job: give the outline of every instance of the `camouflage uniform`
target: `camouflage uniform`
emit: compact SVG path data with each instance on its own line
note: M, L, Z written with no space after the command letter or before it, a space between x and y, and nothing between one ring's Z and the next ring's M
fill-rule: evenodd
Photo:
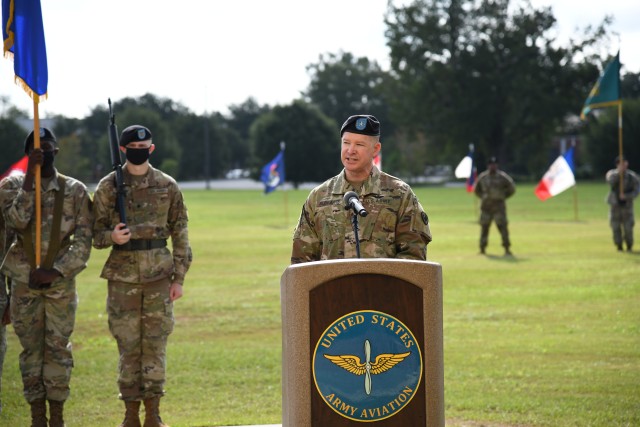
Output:
M165 247L140 250L112 250L100 276L108 280L108 294L107 307L110 331L117 341L120 353L118 382L121 400L138 401L164 395L167 338L174 326L173 305L168 295L171 283L183 283L192 259L187 226L188 217L182 194L175 180L152 166L144 176L133 176L123 167L123 173L126 190L126 205L127 225L131 232L131 239L154 241L171 238L173 252ZM114 246L110 233L120 221L116 205L115 172L100 180L94 196L94 247L100 249Z
M479 220L479 224L481 225L480 248L483 253L488 243L488 236L491 223L494 220L502 237L502 245L508 253L510 245L508 226L508 221L506 211L506 199L512 196L515 192L515 186L511 177L501 170L496 170L494 174L487 170L483 172L479 175L474 187L474 192L481 200L481 212Z
M624 239L628 250L631 250L634 242L633 235L633 229L635 222L634 218L633 203L640 191L640 180L637 174L630 170L626 170L623 176L623 192L625 195L625 200L619 201L620 176L617 169L611 169L606 174L606 180L610 187L610 191L607 198L607 202L610 206L609 219L615 245L621 250Z
M351 221L353 211L344 209L343 195L349 191L360 192L362 204L369 214L365 217L359 217L359 228L360 252L362 258L400 258L418 260L426 260L427 245L432 239L427 216L414 193L406 183L373 167L369 177L363 184L362 189L355 189L346 179L344 171L312 190L303 207L301 215L293 236L291 264L320 260L350 258L357 258L354 232Z
M8 234L6 231L4 217L1 210L5 200L6 191L0 191L0 264L1 266L7 249L12 240L12 234ZM3 365L7 349L6 332L6 325L0 321L0 414L2 411L2 403L1 399L2 381ZM0 271L0 320L8 308L7 279Z
M29 257L25 250L22 232L26 233L35 213L35 191L26 192L22 188L24 176L7 177L0 185L0 192L6 192L10 199L2 205L7 228L15 231L17 237L9 249L2 267L2 272L12 280L10 309L13 327L24 349L19 357L26 401L31 402L44 398L55 401L66 401L70 392L69 384L73 362L70 339L74 327L77 302L75 276L85 268L91 249L91 230L92 220L90 196L84 184L70 177L66 177L59 237L60 247L54 258L53 267L62 275L54 280L49 288L36 290L29 288L28 284L31 267ZM60 190L57 171L52 179L42 179L41 240L42 260L48 252L52 230L55 194ZM32 241L35 247L35 227L32 227Z

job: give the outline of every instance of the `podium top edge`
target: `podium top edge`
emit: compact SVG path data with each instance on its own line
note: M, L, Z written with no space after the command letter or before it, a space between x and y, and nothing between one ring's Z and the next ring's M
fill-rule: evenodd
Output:
M437 267L441 267L441 264L432 261L412 260L392 258L351 258L347 259L342 259L324 260L293 264L287 267L287 269L292 269L316 266L325 266L333 264L335 265L350 264L401 264L421 266L425 266L427 265Z

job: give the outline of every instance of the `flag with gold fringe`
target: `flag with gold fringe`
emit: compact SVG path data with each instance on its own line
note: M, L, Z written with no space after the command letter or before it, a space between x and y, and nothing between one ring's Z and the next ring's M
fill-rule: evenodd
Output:
M48 71L44 30L40 0L2 0L2 17L3 49L5 56L13 57L16 82L23 88L36 103L47 97Z
M584 105L580 115L581 120L585 120L587 114L594 109L603 108L618 105L621 99L620 96L620 53L618 52L613 60L607 66L592 89Z

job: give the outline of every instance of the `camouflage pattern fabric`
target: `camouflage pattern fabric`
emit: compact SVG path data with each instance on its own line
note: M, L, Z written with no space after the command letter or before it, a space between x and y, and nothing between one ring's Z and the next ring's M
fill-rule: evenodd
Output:
M614 243L618 246L625 242L629 249L634 243L633 229L635 224L635 220L633 206L634 200L640 192L640 180L637 174L631 170L626 170L623 176L623 192L625 196L625 201L619 201L620 176L617 169L612 169L606 173L605 178L610 187L610 191L607 197L607 202L610 206L609 215L610 226L612 230Z
M31 268L23 247L21 231L26 229L35 214L35 192L22 191L23 175L5 178L0 184L0 204L5 221L8 240L13 241L9 248L2 266L2 273L9 277L12 283L10 308L12 323L23 348L20 358L20 368L22 374L25 398L29 401L44 398L63 401L69 397L69 384L73 362L70 339L74 327L77 298L75 287L75 276L85 268L91 249L91 233L92 217L90 196L84 184L67 176L60 232L60 248L54 259L53 267L63 275L54 281L49 289L35 291L28 288L28 279ZM47 254L52 226L55 194L59 189L56 173L53 179L42 180L41 241L42 259Z
M401 180L380 171L375 167L361 189L356 189L346 180L344 171L315 188L311 192L303 206L299 222L294 232L291 264L321 260L351 258L357 258L355 239L351 219L353 210L345 210L343 198L346 192L353 191L360 194L361 202L369 215L359 218L359 227L360 253L362 258L399 258L417 260L426 260L428 243L432 240L427 215L410 187Z
M49 289L43 290L31 290L25 282L12 281L12 291L10 308L13 327L23 348L19 360L23 383L23 393L28 403L43 398L50 400L65 401L69 397L71 373L73 366L72 348L70 338L73 331L77 306L77 298L74 278L67 279L61 278L54 281Z
M481 200L481 211L479 222L481 226L480 247L482 249L486 247L488 243L488 238L491 222L495 221L502 238L502 244L507 250L511 245L509 237L508 224L505 201L515 193L515 185L511 177L501 170L498 170L494 173L485 170L479 175L474 187L474 192Z
M9 238L6 233L5 222L2 213L2 207L4 203L6 192L0 190L0 265L1 267L9 242L8 243ZM6 330L6 326L0 321L0 414L2 411L2 403L1 398L3 365L7 349ZM0 272L0 320L8 307L8 299L6 281L6 277Z
M164 391L167 340L174 327L173 306L169 298L170 283L168 277L159 281L136 284L112 281L108 281L108 291L107 308L110 331L117 341L120 355L118 384L120 392L120 398L126 401L137 401L163 395Z
M152 282L169 277L171 281L182 284L192 261L192 256L188 238L188 212L176 180L151 166L148 173L143 176L133 176L124 168L123 173L126 190L126 205L127 225L131 231L131 239L172 239L172 252L167 247L141 251L112 251L102 271L101 277L109 280L131 283L143 283ZM95 220L93 234L95 248L100 249L111 247L114 243L111 238L111 232L120 221L115 206L116 200L115 173L113 172L100 181L94 195L94 212Z
M121 399L135 401L162 395L164 391L167 337L173 330L173 306L169 299L170 284L176 282L182 284L192 261L192 255L188 237L188 213L178 186L174 179L160 171L151 167L145 176L133 176L124 168L123 173L126 190L126 202L127 225L131 231L131 239L171 239L172 251L166 248L132 251L112 250L102 271L101 277L108 279L109 293L107 308L111 333L117 339L120 356L118 385ZM111 232L120 221L116 206L114 172L101 179L94 196L94 248L104 248L112 246Z
M93 219L91 209L91 200L85 184L67 176L60 232L60 248L52 266L66 278L75 276L85 268L91 249L92 227ZM17 238L9 249L2 267L2 272L13 280L28 283L31 268L27 255L24 250L20 232L26 229L35 214L35 191L22 191L23 176L13 176L4 179L0 186L0 191L6 191L10 201L3 204L3 213L7 227L16 233ZM41 207L41 256L43 261L47 253L52 229L55 194L59 189L57 171L53 179L42 180ZM32 241L35 242L35 228L33 226Z

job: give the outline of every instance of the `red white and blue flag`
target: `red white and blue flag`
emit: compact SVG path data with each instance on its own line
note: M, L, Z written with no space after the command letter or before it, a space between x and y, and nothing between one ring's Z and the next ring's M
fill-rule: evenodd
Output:
M536 196L542 201L554 196L562 192L576 184L574 173L574 167L573 156L574 148L572 147L556 159L542 178L535 190Z
M21 174L26 174L28 162L28 158L29 157L25 156L9 167L10 168L0 176L0 180L6 177Z
M477 177L477 168L475 167L473 158L474 156L474 145L470 143L468 155L464 157L458 165L455 170L455 178L466 178L466 188L467 192L473 192L473 186Z

